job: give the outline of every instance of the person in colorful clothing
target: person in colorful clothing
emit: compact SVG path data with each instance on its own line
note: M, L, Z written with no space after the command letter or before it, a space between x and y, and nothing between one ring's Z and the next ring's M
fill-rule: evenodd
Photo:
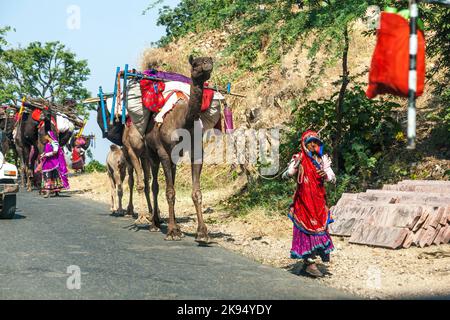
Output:
M40 155L43 184L42 190L45 198L48 198L51 193L53 193L57 196L62 189L69 189L68 172L63 151L59 144L54 131L50 131L43 136L42 143L44 143L44 152Z
M325 181L335 181L335 175L331 167L331 161L328 155L323 154L323 144L316 132L309 130L301 136L301 148L300 152L294 155L284 176L287 177L297 176L297 187L288 217L293 221L293 238L291 252L291 258L304 260L304 271L308 274L314 277L320 277L324 275L317 267L315 260L318 254L323 262L329 262L330 258L330 253L334 248L332 240L328 232L328 225L332 220L329 209L326 203Z
M85 151L84 146L86 145L86 141L84 137L80 137L76 138L74 145L75 143L75 145L72 152L72 169L76 171L80 171L82 172L84 171L85 161Z

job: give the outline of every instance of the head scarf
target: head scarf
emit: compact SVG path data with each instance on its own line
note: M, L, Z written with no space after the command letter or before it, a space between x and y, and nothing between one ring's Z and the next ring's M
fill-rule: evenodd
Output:
M317 143L319 146L319 148L315 150L316 154L321 157L323 154L324 145L319 136L316 132L311 130L308 130L302 134L301 145L303 150L307 153L312 156L311 152L306 148L306 147L309 143L313 141Z
M75 146L82 146L86 144L86 140L82 137L80 137L76 139L75 142Z

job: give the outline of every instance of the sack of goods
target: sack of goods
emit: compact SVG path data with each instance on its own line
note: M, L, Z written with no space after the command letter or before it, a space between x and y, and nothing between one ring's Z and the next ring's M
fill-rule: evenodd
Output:
M164 92L165 88L165 83L162 81L155 81L144 79L140 81L140 87L142 95L142 102L144 106L152 112L159 112L162 107L164 106L165 100L162 93Z
M409 70L409 42L410 36L409 21L402 11L398 13L384 11L381 13L380 22L380 26L377 32L377 42L372 59L369 76L369 86L366 92L366 96L370 99L374 98L379 94L391 94L403 97L408 97L409 85L408 86ZM417 57L417 72L416 97L422 95L424 89L425 71L425 46L424 33L420 29L421 23L419 23L419 27L417 31L418 44Z
M148 108L144 106L143 101L143 95L141 92L141 86L139 82L135 80L131 80L127 87L127 111L132 123L133 123L141 135L144 136L150 116L151 112Z
M71 132L73 132L75 128L74 124L65 117L58 113L56 116L57 127L60 133Z

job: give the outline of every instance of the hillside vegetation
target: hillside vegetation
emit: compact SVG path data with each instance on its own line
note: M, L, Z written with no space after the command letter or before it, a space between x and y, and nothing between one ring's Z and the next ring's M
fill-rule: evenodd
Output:
M189 74L187 58L190 54L212 56L215 60L215 67L211 82L223 87L231 81L233 92L244 94L246 98L227 96L228 104L232 106L237 127L266 128L282 128L281 168L284 168L290 157L298 148L298 140L302 132L308 128L318 129L327 124L321 134L333 159L338 178L337 184L328 188L330 203L334 204L343 192L364 190L403 179L449 179L450 140L449 37L450 10L432 5L421 5L420 11L425 24L425 34L427 41L427 81L425 94L418 99L417 148L411 151L406 149L406 101L389 95L369 101L365 96L370 62L376 39L374 30L367 21L366 10L372 3L383 7L392 1L306 1L182 0L176 8L161 7L158 23L166 27L166 35L156 45L143 53L141 67L146 68L149 63L156 63L167 70ZM278 179L267 181L254 174L258 168L247 166L243 171L250 174L246 187L222 204L236 212L245 212L254 207L264 207L271 211L284 212L295 185ZM232 177L242 173L241 169L218 166L217 170ZM405 2L395 2L398 8L407 7Z

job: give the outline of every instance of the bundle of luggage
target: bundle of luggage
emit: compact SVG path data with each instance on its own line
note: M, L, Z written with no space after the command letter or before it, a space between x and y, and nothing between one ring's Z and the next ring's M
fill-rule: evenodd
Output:
M75 130L75 126L73 122L68 119L65 115L58 112L56 114L56 118L53 116L51 116L51 120L56 129L57 129L58 133L72 132ZM31 113L33 120L39 123L40 123L41 126L43 122L42 114L43 110L39 108L35 108ZM46 110L48 110L48 107L46 107Z
M173 108L180 99L189 100L191 79L185 76L179 74L152 70L146 70L141 74L149 77L145 78L134 77L128 80L126 88L126 111L123 113L123 93L118 92L116 99L116 104L113 108L113 99L112 95L105 99L105 103L107 111L107 121L111 126L106 133L104 129L104 123L103 116L99 108L98 118L98 122L104 134L104 138L107 138L115 144L121 145L121 138L123 131L123 121L121 121L122 115L125 114L127 124L133 123L139 132L144 135L151 116L158 123L163 123L165 117ZM214 89L204 88L200 119L204 128L214 128L222 130L221 119L221 106L225 101L224 95ZM114 120L110 124L110 119ZM101 102L98 107L101 108ZM225 127L230 126L226 124Z

